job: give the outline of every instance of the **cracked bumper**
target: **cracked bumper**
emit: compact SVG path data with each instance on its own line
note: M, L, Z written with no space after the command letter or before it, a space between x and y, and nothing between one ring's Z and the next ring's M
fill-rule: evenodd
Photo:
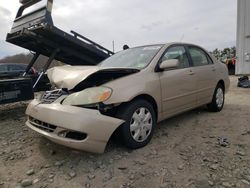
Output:
M71 106L61 105L60 103L44 104L39 104L39 101L33 100L29 105L26 110L26 114L30 118L26 121L26 125L33 130L44 136L55 143L76 149L96 153L103 153L105 149L107 143L113 132L125 121L107 116L101 114L98 110L94 110ZM62 137L59 133L63 131L73 131L86 134L86 136L83 140L79 140L68 138ZM35 118L35 122L33 121Z

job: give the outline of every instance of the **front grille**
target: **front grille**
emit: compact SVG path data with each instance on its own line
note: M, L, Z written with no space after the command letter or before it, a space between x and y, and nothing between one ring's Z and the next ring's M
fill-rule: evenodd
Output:
M60 97L65 94L67 93L61 89L56 89L58 90L47 91L44 93L41 99L41 103L44 104L50 104L52 103Z
M57 126L46 123L36 119L32 117L29 117L29 122L35 127L41 130L51 133L53 133L57 127Z

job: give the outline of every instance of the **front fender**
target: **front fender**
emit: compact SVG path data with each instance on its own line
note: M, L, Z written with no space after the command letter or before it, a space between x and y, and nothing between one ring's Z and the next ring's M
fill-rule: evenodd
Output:
M161 88L158 74L153 72L152 73L140 72L140 73L128 76L105 84L106 87L112 88L113 92L111 96L108 100L103 103L106 104L117 104L130 101L136 97L140 95L145 94L150 96L156 101L158 108L158 112L161 112L162 108L161 99Z

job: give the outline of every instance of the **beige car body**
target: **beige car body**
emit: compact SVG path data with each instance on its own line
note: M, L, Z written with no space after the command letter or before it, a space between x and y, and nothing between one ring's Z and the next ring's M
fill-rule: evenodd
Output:
M228 72L225 65L217 61L214 57L210 56L214 63L209 65L168 70L156 72L155 69L164 52L174 45L190 45L188 44L170 43L163 46L147 67L136 73L107 82L101 85L112 89L112 94L107 100L103 102L106 105L113 105L118 106L124 102L128 102L136 98L143 98L151 102L157 114L157 121L159 122L165 119L188 110L193 109L211 102L216 87L219 82L223 84L226 92L228 90L229 84ZM107 143L116 129L124 123L124 120L101 114L97 109L90 109L61 104L61 101L67 97L67 95L63 95L50 104L41 104L40 98L34 99L29 105L26 112L29 118L26 123L27 126L51 140L57 143L73 148L96 153L100 153L104 152ZM59 89L64 88L72 89L79 83L83 81L90 75L97 71L104 69L97 66L64 66L53 68L48 71L48 76L52 85ZM87 137L82 140L76 140L63 137L59 134L67 130L85 133ZM53 127L57 127L53 130L48 130L47 127Z

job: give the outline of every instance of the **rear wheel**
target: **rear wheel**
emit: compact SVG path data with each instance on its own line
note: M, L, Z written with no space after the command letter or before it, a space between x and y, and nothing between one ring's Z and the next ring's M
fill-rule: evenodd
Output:
M212 101L211 103L207 105L208 109L213 112L218 112L222 110L223 109L225 96L224 92L224 88L222 84L218 84L214 92Z
M153 108L151 104L148 102L144 100L136 100L132 102L121 106L118 111L117 117L121 119L125 120L125 122L120 128L119 132L121 136L121 138L123 142L128 148L135 149L140 148L148 144L152 137L155 125L156 125L156 116Z

